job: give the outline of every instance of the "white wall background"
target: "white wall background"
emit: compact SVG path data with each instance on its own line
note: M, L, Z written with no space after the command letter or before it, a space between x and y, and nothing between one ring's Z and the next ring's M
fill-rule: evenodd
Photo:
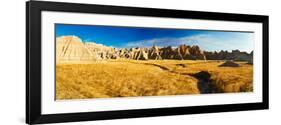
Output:
M280 124L281 108L281 84L278 79L280 74L281 66L279 65L281 62L280 50L281 43L280 38L281 18L280 14L281 10L279 0L206 0L78 0L82 3L90 3L112 5L146 7L161 8L204 11L225 12L234 13L257 14L270 15L270 110L220 113L189 115L145 118L126 119L118 120L93 121L89 122L63 123L61 124L85 125L89 125L93 124L98 125L107 125L111 124L118 125L128 125L133 124L137 125L152 124L170 125L173 124L186 125L184 124L209 125L219 125L258 124ZM13 125L24 124L25 118L25 0L2 0L0 6L0 60L0 100L0 124L8 124ZM68 2L77 2L79 1L64 0Z

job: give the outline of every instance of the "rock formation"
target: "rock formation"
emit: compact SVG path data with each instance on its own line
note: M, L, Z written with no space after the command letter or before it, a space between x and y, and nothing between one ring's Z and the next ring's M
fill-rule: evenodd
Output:
M192 46L190 49L190 53L194 59L202 60L206 60L206 58L204 52L198 47L200 46L194 45L196 46Z
M207 60L227 60L242 61L249 61L253 60L253 54L249 54L246 52L241 52L238 50L232 50L231 52L225 51L221 50L223 51L217 52L207 52L205 51L204 53L206 57Z
M111 47L104 46L100 44L97 44L93 42L88 42L84 43L84 46L91 51L91 53L97 54L100 58L105 59L110 59L113 55L114 53L115 55L115 49Z
M240 65L239 64L229 60L228 60L223 63L224 64L219 65L219 67L239 67Z
M79 61L94 60L98 60L102 59L98 55L97 53L93 52L85 46L79 38L75 36L64 36L56 38L56 59L58 62L63 61Z
M160 54L163 60L164 59L169 59L186 60L205 60L206 58L204 52L198 47L200 46L193 46L191 47L184 44L185 45L180 45L179 47L174 49L170 46L161 48L160 50Z
M248 61L248 64L253 64L253 51L251 51L250 56L251 57Z
M140 47L132 48L126 48L118 49L106 46L92 42L87 42L83 43L79 37L73 36L63 36L56 38L56 56L58 62L65 61L93 61L109 59L124 59L145 60L149 60L147 59L156 60L168 59L181 60L227 60L242 61L246 61L251 65L253 61L253 52L249 54L245 52L241 52L238 50L234 50L231 52L226 51L214 52L204 52L200 47L196 45L190 46L184 44L177 47L168 46L160 48L154 45L150 48L138 48Z
M147 60L148 58L148 51L146 49L142 48L137 52L136 56L137 54L136 58L133 59L140 60Z
M163 59L162 58L160 55L160 50L157 46L153 45L153 47L149 50L148 55L148 59L159 60Z
M163 59L174 59L175 53L174 49L170 46L166 47L164 47L160 49L160 55L162 58Z

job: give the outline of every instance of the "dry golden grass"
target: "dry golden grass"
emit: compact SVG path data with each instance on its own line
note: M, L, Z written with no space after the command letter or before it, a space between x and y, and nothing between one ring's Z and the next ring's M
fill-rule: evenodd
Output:
M93 98L120 97L135 96L145 96L168 95L191 94L198 94L199 92L197 85L197 79L190 77L184 76L177 74L171 73L164 71L157 67L150 65L137 64L132 62L125 61L115 62L117 61L107 62L101 62L89 64L57 64L56 69L56 99L70 99Z
M223 62L216 61L199 61L181 60L183 61L175 60L151 60L147 61L125 60L109 60L109 61L79 64L56 64L56 99L73 99L96 98L121 97L144 96L173 95L195 94L199 94L200 92L197 85L198 80L190 75L202 71L207 71L211 73L211 78L214 84L223 92L237 92L252 91L253 72L252 65L241 63L241 67L236 68L224 67L219 67L217 66ZM176 64L181 64L180 66Z
M211 75L211 79L213 83L217 86L220 91L225 93L230 92L252 92L253 90L253 65L248 64L245 62L235 62L240 64L240 67L219 67L220 64L224 63L224 61L172 61L167 61L163 62L159 61L160 62L152 62L155 63L168 67L173 71L174 71L185 74L192 74L197 73L201 71L208 71ZM175 64L182 64L186 66L187 67L178 66Z

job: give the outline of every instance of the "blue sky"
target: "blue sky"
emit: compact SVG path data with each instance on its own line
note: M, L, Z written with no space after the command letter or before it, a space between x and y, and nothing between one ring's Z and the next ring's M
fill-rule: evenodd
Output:
M150 47L154 44L159 47L170 46L176 47L182 44L193 45L199 45L203 49L207 51L215 51L226 50L230 51L235 49L239 49L241 51L245 51L249 52L253 50L254 40L254 33L246 32L234 32L212 31L202 30L174 29L152 28L126 27L106 26L84 25L74 25L56 24L56 37L69 35L73 35L77 36L81 38L83 42L93 42L117 48L143 47Z

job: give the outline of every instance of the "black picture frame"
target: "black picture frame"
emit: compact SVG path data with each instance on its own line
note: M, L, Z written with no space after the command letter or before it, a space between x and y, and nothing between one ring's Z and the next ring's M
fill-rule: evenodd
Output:
M96 120L128 118L147 117L156 116L179 115L187 114L208 113L218 112L241 111L248 110L269 109L269 82L268 78L269 74L268 54L269 44L269 17L262 15L233 14L225 13L191 11L159 9L147 8L127 7L83 4L55 2L29 1L26 4L26 123L28 124L51 123ZM41 36L41 11L53 11L68 12L91 13L125 15L159 17L164 17L188 19L202 19L211 20L230 21L253 22L262 23L263 67L263 82L263 99L261 103L247 103L235 104L213 105L182 107L156 108L152 109L123 110L119 111L90 112L82 113L51 114L45 115L41 114Z

